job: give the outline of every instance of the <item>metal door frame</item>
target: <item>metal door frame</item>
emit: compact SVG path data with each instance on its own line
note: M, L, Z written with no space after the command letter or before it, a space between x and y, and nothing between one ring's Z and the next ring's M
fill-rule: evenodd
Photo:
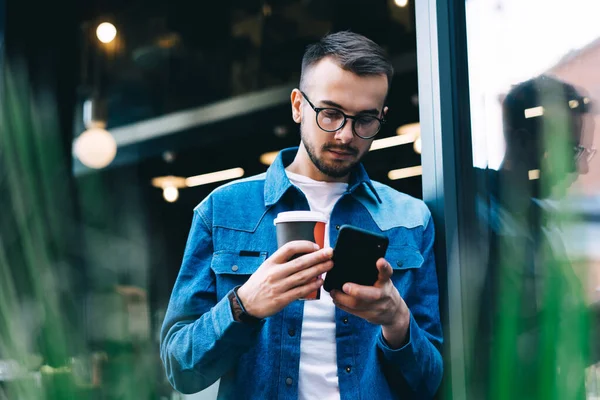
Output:
M470 123L465 7L465 0L417 0L415 5L417 44L420 119L422 140L423 196L432 213L436 227L436 256L440 286L441 313L444 330L444 380L438 396L447 399L465 399L468 393L467 374L469 350L473 342L472 331L466 324L472 320L466 305L470 303L469 280L471 268L476 268L476 260L469 247L475 237L475 192Z

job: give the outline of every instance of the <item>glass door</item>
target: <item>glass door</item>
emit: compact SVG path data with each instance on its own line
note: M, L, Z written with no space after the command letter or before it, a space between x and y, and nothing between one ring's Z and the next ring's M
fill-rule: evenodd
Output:
M441 393L444 398L535 399L597 398L599 389L597 374L598 344L595 324L600 296L600 254L596 245L600 231L600 167L596 151L600 138L600 116L597 105L600 98L600 28L595 19L600 10L598 2L579 0L568 2L533 0L434 0L416 3L416 16L424 198L436 218L444 322L446 375Z
M589 1L494 0L467 0L465 4L473 164L476 180L477 227L487 260L481 267L475 295L479 308L469 328L477 330L477 340L469 361L468 379L484 398L542 398L571 399L598 396L594 349L598 342L592 333L595 304L600 300L600 256L597 245L600 229L600 166L595 147L600 139L600 122L597 105L600 98L600 27L595 18L600 11L600 3Z

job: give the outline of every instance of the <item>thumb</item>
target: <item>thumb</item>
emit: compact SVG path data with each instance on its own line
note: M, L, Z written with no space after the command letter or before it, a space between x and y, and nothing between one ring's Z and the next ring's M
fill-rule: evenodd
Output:
M379 272L378 274L378 278L377 283L382 284L386 282L391 278L393 274L393 270L390 264L384 258L380 258L377 262L376 266Z

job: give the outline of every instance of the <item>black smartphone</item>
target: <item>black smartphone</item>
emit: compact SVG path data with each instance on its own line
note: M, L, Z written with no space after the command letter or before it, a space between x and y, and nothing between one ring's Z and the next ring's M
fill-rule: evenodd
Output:
M378 259L385 256L389 242L386 236L349 225L343 225L340 229L339 235L333 251L333 259L334 267L327 273L323 286L325 290L329 292L334 289L340 290L345 283L350 282L368 286L374 285L377 280L378 274L376 263Z

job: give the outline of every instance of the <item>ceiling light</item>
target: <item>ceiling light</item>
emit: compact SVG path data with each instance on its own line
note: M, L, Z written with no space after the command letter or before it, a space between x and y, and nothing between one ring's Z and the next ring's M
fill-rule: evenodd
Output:
M234 179L242 177L244 174L244 170L238 167L226 170L210 173L194 176L185 179L185 182L188 187L191 187L203 185L216 182Z
M176 201L179 197L179 191L176 187L170 186L168 186L163 189L163 198L168 202L172 203Z
M404 125L398 128L396 132L401 137L407 137L411 139L409 142L413 142L413 149L417 154L421 154L422 148L422 144L420 126L420 122L415 122L417 123L412 123Z
M406 144L412 143L416 139L411 135L404 135L402 136L397 136L386 138L374 140L369 151L373 151Z
M413 136L415 139L419 134L420 136L420 124L421 123L417 122L415 123L411 123L400 126L396 131L397 135L406 135Z
M525 117L526 119L538 117L542 116L544 113L544 109L541 105L537 107L529 108L524 110Z
M103 124L97 124L89 128L76 138L73 144L73 154L87 167L95 169L101 169L109 165L115 158L117 151L117 145L115 139L109 132L105 130Z
M268 166L272 164L276 158L279 152L280 151L271 151L273 152L268 152L261 155L259 159L259 161L263 164Z
M152 186L163 189L163 198L168 202L172 203L176 201L179 197L179 188L186 188L185 178L181 177L173 176L163 176L161 177L157 177L152 179Z
M540 178L540 170L538 169L534 169L536 170L529 170L528 173L529 180L536 180Z
M171 176L165 176L153 178L151 182L153 186L159 188L164 189L165 187L186 188L186 178L175 176L169 175Z
M419 97L417 92L416 94L414 94L411 98L411 102L412 102L414 106L418 106L419 104Z
M176 156L175 152L171 151L164 151L162 155L163 160L167 163L172 163L175 161L176 157Z
M108 22L104 22L99 24L96 30L96 34L98 39L103 43L107 44L111 42L115 39L117 32L116 27L112 24Z
M407 6L408 2L408 0L394 0L395 5L402 8Z
M421 154L422 152L422 140L420 135L414 142L413 147L414 151L418 154Z
M388 176L389 180L397 180L412 177L418 176L422 175L422 166L416 166L412 167L404 168L389 171Z
M288 128L284 125L278 125L274 127L273 131L274 135L280 138L286 137L288 133Z

